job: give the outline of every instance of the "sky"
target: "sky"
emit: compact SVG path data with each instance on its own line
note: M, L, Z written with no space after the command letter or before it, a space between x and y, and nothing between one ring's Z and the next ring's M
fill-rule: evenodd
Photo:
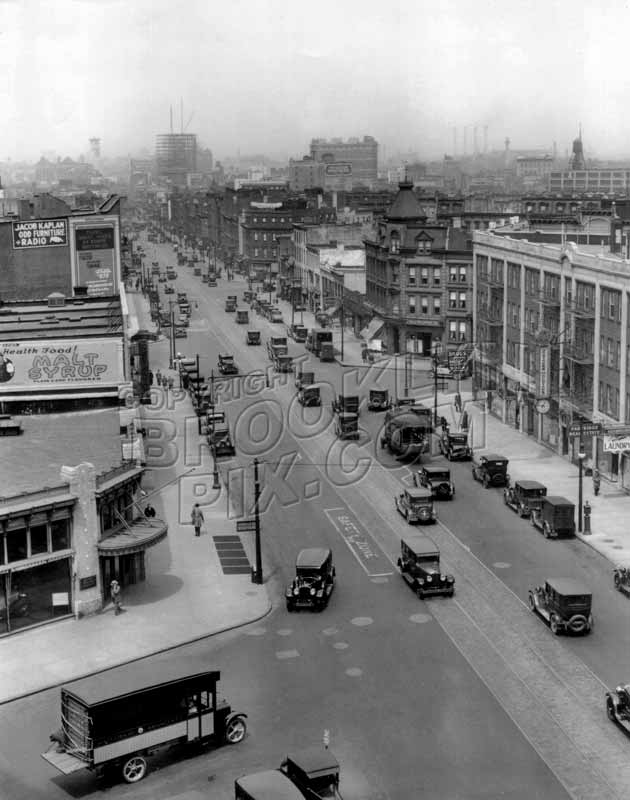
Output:
M563 156L581 124L586 155L599 158L630 157L630 72L626 63L625 33L630 22L629 2L618 0L387 0L92 0L0 0L0 159L36 161L46 151L74 158L88 151L88 138L99 137L104 158L153 152L156 133L169 133L171 107L175 133L183 128L220 159L258 152L280 160L305 155L312 137L374 136L381 146L381 157L411 151L426 159L454 152L453 128L457 129L457 153L463 150L464 126L468 126L468 151L472 151L473 127L477 124L480 148L486 125L489 149L502 149L507 136L513 149L557 147Z

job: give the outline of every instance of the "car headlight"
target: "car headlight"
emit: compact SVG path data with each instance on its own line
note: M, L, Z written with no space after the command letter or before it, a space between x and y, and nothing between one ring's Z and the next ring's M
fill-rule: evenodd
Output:
M430 576L428 576L426 580L427 580L427 583L431 583L432 581L432 577Z
M446 580L446 576L442 574L440 574L440 581L443 582Z
M311 588L310 592L311 596L315 596L316 592L316 590L315 588Z
M424 585L425 582L424 579L419 579L419 582L418 580L419 585Z
M449 583L453 583L454 582L454 578L451 576L447 576L447 580Z
M296 597L299 593L299 590L297 587L293 589L293 593Z

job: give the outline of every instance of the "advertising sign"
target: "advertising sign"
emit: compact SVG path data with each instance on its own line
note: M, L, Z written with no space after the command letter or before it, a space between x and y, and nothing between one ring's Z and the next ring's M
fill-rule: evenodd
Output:
M13 243L13 249L21 249L54 246L68 246L67 219L40 219L12 223Z
M116 386L124 381L122 341L109 339L69 340L42 340L0 343L0 395L28 390L91 387L97 384Z
M326 174L330 176L343 176L352 174L352 167L351 163L334 162L326 165Z
M549 363L550 355L550 347L541 347L539 353L539 383L538 394L542 397L547 397L550 393L550 367Z
M115 231L112 225L75 229L76 260L76 286L87 287L87 293L91 296L101 296L115 294L117 290L115 276Z
M618 453L628 451L630 450L630 435L624 434L626 435L616 435L618 436L608 435L603 437L603 452Z

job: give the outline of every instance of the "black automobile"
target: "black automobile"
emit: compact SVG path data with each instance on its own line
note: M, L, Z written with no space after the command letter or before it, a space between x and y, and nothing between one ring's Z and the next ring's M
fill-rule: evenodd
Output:
M575 505L563 496L543 496L539 505L531 508L531 524L540 530L546 538L571 537L575 536Z
M440 552L438 547L429 537L419 533L408 533L401 540L401 553L397 563L403 577L420 599L428 595L444 595L452 597L455 592L455 581L453 576L442 571L440 565Z
M207 437L208 443L217 457L225 456L230 457L235 456L235 446L227 423L219 424L215 423L210 430Z
M482 455L477 458L473 458L472 475L474 479L481 482L486 489L492 486L508 486L510 480L507 470L509 462L507 458L501 455L490 453L491 454Z
M547 493L547 487L536 481L524 480L520 480L504 489L504 502L522 517L529 517L534 509L539 509L543 499Z
M388 389L377 388L373 388L369 390L368 410L373 411L388 411L392 406L392 402L391 402Z
M418 487L424 487L430 489L433 497L437 499L453 499L455 495L455 488L451 478L450 469L437 466L425 466L416 471L413 476L414 484Z
M327 605L334 587L336 571L333 562L332 551L328 548L308 548L300 551L296 560L296 574L291 583L286 590L286 607L289 612L301 607L309 607L319 611L323 610Z
M302 386L298 391L297 398L299 403L304 406L321 406L320 386L308 385L306 386Z
M544 585L536 587L529 591L529 605L532 611L536 613L549 624L551 631L555 635L562 633L587 634L593 626L593 619L591 611L592 601L592 592L582 584L574 579L564 578L551 578L546 580Z
M261 332L257 330L247 330L246 341L247 345L252 345L256 346L261 344Z
M459 432L444 432L440 438L439 443L440 452L450 461L457 460L470 460L472 457L472 450L468 443L468 437L467 433Z
M335 434L338 438L343 440L348 439L359 439L360 435L358 424L358 413L342 412L337 414L335 421Z
M234 361L234 357L231 355L224 355L220 354L218 357L218 368L221 374L226 375L234 375L238 374L238 369Z

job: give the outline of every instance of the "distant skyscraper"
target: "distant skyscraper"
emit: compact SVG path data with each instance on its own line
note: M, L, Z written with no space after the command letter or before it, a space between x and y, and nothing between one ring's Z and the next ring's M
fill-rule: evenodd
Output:
M170 180L173 184L183 186L187 185L187 174L197 172L197 139L195 134L171 134L156 135L156 166L158 179Z
M89 139L90 149L91 155L93 159L100 159L101 153L100 146L101 142L100 138L94 137Z
M570 169L574 171L577 170L586 170L586 165L583 152L583 145L581 135L581 125L580 125L578 137L573 141L572 150L572 155L570 165Z

